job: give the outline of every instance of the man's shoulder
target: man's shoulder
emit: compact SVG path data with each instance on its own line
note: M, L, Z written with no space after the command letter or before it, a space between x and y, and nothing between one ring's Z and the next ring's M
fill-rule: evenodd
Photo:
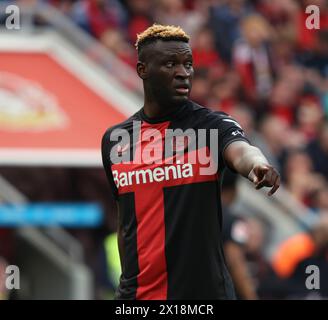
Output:
M113 131L117 130L119 131L120 129L125 130L123 129L127 130L133 126L133 122L136 121L140 120L138 115L140 111L136 112L136 113L125 120L113 126L108 128L105 132L103 136L103 141L109 139L109 138Z
M209 124L213 123L215 125L222 121L227 122L232 122L236 123L236 119L235 121L231 116L224 112L220 111L211 110L210 108L200 105L195 102L191 101L191 110L194 115L203 123L207 123Z

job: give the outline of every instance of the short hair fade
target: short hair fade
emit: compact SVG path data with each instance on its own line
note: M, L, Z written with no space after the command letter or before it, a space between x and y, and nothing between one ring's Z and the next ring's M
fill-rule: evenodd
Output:
M182 41L188 43L190 38L182 28L178 26L168 25L154 24L145 30L141 33L137 35L137 40L135 46L139 53L142 47L157 40L169 41L171 40Z

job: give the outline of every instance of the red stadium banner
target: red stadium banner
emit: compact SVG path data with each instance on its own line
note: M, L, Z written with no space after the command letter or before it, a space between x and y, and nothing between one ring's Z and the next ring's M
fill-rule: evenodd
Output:
M69 53L60 59L52 53L33 50L19 51L4 50L0 49L0 165L65 165L92 166L101 164L100 152L101 138L107 128L123 120L131 112L120 105L119 99L111 99L111 95L107 91L107 96L102 95L100 86L95 87L98 81L93 73L80 71L85 67L85 61L79 61L81 65ZM117 96L125 94L116 92Z

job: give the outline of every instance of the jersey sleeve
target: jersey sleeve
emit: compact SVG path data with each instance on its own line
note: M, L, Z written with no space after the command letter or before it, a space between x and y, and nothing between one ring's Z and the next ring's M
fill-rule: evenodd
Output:
M227 147L233 142L238 141L243 141L249 143L251 142L246 138L245 133L240 124L234 119L228 115L224 113L220 113L219 117L217 121L217 127L219 130L219 141L218 152L219 162L224 168L225 164L224 157L224 152Z
M112 164L110 160L110 153L112 146L112 144L110 140L110 137L111 129L107 130L102 139L102 147L101 145L102 159L103 165L111 190L114 199L118 201L118 191L114 181L112 172L111 168Z

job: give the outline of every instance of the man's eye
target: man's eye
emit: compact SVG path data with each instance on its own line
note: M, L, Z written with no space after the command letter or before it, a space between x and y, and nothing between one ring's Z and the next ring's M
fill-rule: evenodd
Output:
M175 65L174 64L172 61L168 61L167 63L166 61L166 67L171 68Z
M186 68L191 68L193 64L192 62L187 62L185 65Z

